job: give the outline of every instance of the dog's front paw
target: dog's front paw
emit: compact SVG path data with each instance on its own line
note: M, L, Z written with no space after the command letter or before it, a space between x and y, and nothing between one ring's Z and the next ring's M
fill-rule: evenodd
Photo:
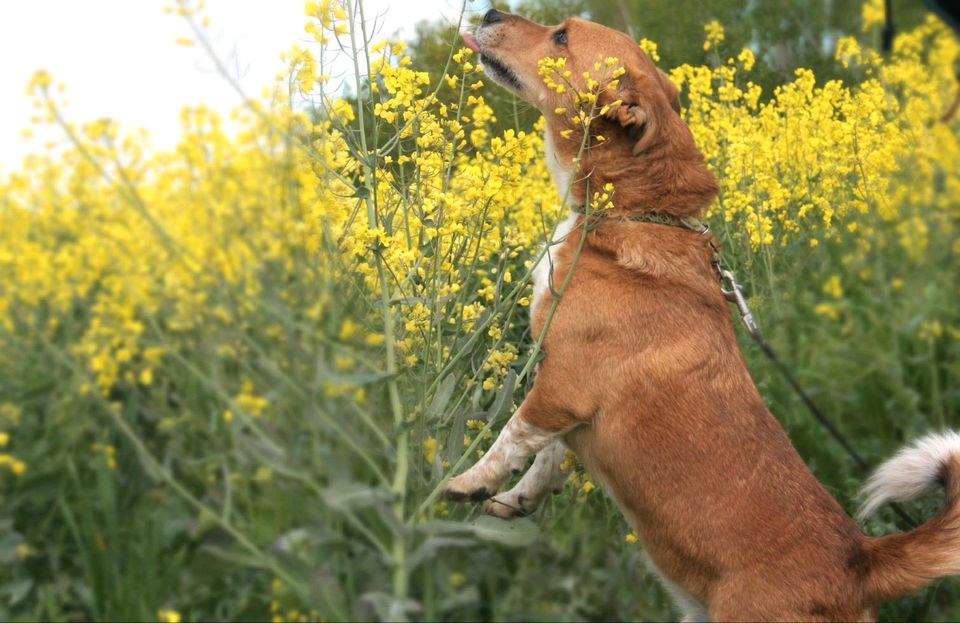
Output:
M444 489L442 494L445 499L456 502L479 502L489 498L497 492L494 489L478 482L467 472L450 480Z

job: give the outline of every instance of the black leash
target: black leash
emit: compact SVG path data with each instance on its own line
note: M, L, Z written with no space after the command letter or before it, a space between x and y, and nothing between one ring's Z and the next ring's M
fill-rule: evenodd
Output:
M728 301L737 305L748 333L775 367L780 372L814 417L843 449L860 470L867 476L871 471L869 465L842 434L836 426L817 406L763 336L755 320L743 294L741 285L737 283L732 272L723 268L718 258L714 263L721 282L721 289ZM890 501L887 505L911 528L917 527L917 523L896 501ZM727 284L730 289L724 289Z

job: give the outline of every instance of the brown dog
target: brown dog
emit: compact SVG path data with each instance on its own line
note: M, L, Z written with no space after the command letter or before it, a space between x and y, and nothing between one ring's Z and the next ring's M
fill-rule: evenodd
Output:
M560 467L566 444L613 497L641 539L652 563L688 620L866 620L879 603L922 587L939 576L960 573L960 434L948 433L926 437L887 462L869 481L866 513L888 500L911 498L940 482L947 487L946 506L935 518L911 532L880 538L868 537L819 484L764 405L744 363L704 237L692 230L629 218L647 212L676 216L697 215L713 201L718 188L679 113L678 90L627 35L578 18L552 28L492 9L475 35L463 36L468 46L479 52L489 76L541 110L547 121L547 158L558 187L576 207L585 204L587 176L595 189L614 183L613 208L589 230L576 210L558 228L553 247L537 269L532 317L534 336L542 331L555 290L547 285L565 281L584 235L582 250L543 343L545 353L534 386L488 452L474 467L450 481L444 493L451 499L484 499L491 496L535 454L533 465L513 489L487 501L487 511L502 517L533 510L565 480ZM613 93L601 93L597 103L623 102L590 128L608 140L581 157L578 173L572 165L580 140L556 109L566 102L538 76L539 59L565 57L574 83L600 58L615 57L626 70Z

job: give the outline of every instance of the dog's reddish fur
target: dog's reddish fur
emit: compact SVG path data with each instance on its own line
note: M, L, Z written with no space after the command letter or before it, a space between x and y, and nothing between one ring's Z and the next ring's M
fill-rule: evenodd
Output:
M588 230L577 226L554 253L554 283L564 282L584 234L587 238L542 346L546 356L517 417L541 430L557 432L619 504L661 573L706 607L714 619L865 620L877 604L916 589L955 567L960 523L960 464L945 466L949 502L941 515L913 532L882 538L868 538L811 473L761 399L739 350L729 307L721 293L704 236L687 229L617 218L631 212L652 211L679 216L698 214L713 201L718 188L678 111L676 90L629 37L583 20L567 21L568 49L561 53L551 47L553 29L513 16L504 17L484 50L524 77L535 76L538 58L565 55L576 77L599 57L616 56L628 71L616 96L624 100L623 110L593 127L608 140L584 157L572 190L575 204L585 201L585 176L593 188L613 181L615 211ZM543 110L560 161L573 159L580 141L561 139L560 131L569 127L551 111L562 102L527 82L524 95ZM533 335L539 335L552 302L548 300L533 311ZM453 481L447 493L468 495L464 482Z

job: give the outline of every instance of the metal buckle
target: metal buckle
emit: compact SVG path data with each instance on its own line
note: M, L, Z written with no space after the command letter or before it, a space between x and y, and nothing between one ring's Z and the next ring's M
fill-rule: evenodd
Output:
M728 302L735 303L741 315L743 321L749 333L753 336L760 336L760 330L747 303L746 299L743 294L742 286L736 282L735 275L730 271L723 268L719 262L715 262L715 266L719 274L721 291ZM724 284L729 284L729 289L724 288Z

